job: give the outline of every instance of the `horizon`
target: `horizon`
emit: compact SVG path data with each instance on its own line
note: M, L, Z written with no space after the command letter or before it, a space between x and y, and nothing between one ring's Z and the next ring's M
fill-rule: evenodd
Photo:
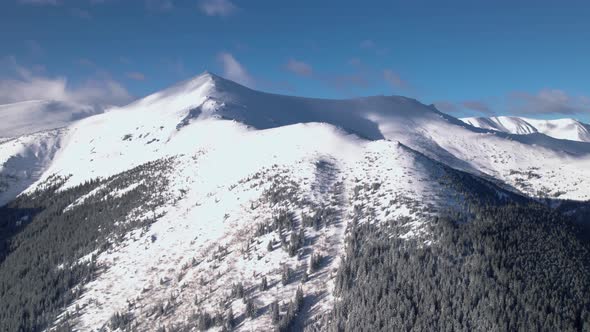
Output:
M124 2L116 0L12 0L3 4L0 39L5 46L0 54L0 105L35 99L68 100L123 105L203 72L208 71L256 90L277 94L326 99L344 99L380 95L396 95L410 97L455 117L514 116L544 119L573 118L590 123L590 93L588 87L590 46L580 42L590 37L590 4L580 1L569 1L566 5L543 1L478 3L462 0L441 3L422 1L413 3L376 1L373 6L360 6L350 1L300 2L295 6L265 1L253 3L234 0L144 0Z

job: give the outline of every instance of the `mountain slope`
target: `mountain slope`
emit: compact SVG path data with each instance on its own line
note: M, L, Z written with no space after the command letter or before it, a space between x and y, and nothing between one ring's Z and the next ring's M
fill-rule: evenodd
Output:
M0 206L9 202L22 192L41 178L46 170L61 147L62 138L67 131L67 128L60 128L17 137L4 140L0 142Z
M254 300L257 308L266 308L276 300L280 302L290 298L301 286L308 301L305 316L310 319L328 313L333 303L332 290L333 270L337 268L347 226L351 221L378 224L391 219L399 220L397 235L405 239L418 239L425 244L433 240L425 228L428 218L446 210L467 210L469 200L518 201L511 194L487 182L449 168L397 143L384 141L364 141L325 124L301 124L260 131L249 131L239 124L227 121L207 120L192 124L194 131L216 142L213 146L185 152L165 162L165 168L155 168L155 175L130 176L129 171L98 182L89 182L63 190L67 178L58 178L59 193L43 194L48 186L47 182L39 185L40 192L22 196L9 209L34 209L42 206L51 211L64 211L63 218L50 222L51 213L34 217L18 237L30 238L38 249L32 250L21 240L3 268L4 273L22 265L14 263L24 250L32 254L49 250L42 245L56 246L55 241L35 241L36 237L49 238L64 233L52 231L55 226L70 223L74 233L82 231L93 240L67 258L57 259L64 274L92 263L90 271L82 273L83 292L70 295L77 298L57 321L84 330L110 325L117 313L133 318L133 326L144 330L154 326L196 324L192 311L208 312L213 316L218 310L217 303L224 303L224 312L232 308L240 330L263 330L272 324L268 315L259 315L254 319L244 317L245 307L240 298L232 294L232 284L240 282L248 299ZM90 211L105 211L96 204L105 204L114 217L112 225L104 222L110 219ZM257 288L263 275L268 281L267 290ZM312 255L322 258L318 266L310 268ZM309 280L302 286L300 280L307 270ZM143 201L148 206L138 210L132 208ZM20 318L11 307L4 311ZM86 220L78 224L72 222L77 219ZM44 303L46 312L53 308ZM140 165L137 170L152 168ZM92 217L75 217L90 213ZM46 202L55 199L61 204ZM14 217L21 221L22 213Z
M540 133L554 138L561 139L584 142L590 142L590 125L571 119L543 120L519 117L505 116L497 117L480 117L462 118L461 120L470 125L480 128L521 135Z
M460 224L476 219L480 207L530 203L529 195L541 197L550 195L582 200L589 198L590 144L554 139L544 135L514 135L475 128L409 98L386 96L341 100L314 99L276 95L255 91L214 75L206 73L122 107L77 121L66 128L47 132L56 134L53 140L38 133L0 142L3 167L0 172L13 180L3 197L7 202L25 187L21 195L2 208L0 278L1 329L42 330L51 326L65 330L155 330L236 329L241 331L317 327L322 331L337 302L333 292L347 237L359 225L370 225L409 247L426 248L439 245L441 235L433 223L445 216ZM38 169L34 177L11 177L23 156L31 156L26 169Z
M67 130L67 126L78 120L103 112L102 107L57 101L41 100L32 100L23 102L4 105L0 105L0 206L7 203L38 180L52 161L55 154L61 147L61 140Z
M590 164L590 143L559 140L543 135L512 135L477 129L414 100L403 97L371 97L346 100L326 100L276 95L255 91L207 73L149 96L127 106L85 119L71 126L64 149L51 164L47 173L72 174L68 184L73 185L95 177L112 175L153 159L184 152L188 149L229 143L225 137L210 138L190 126L207 119L223 119L235 121L253 130L277 128L300 123L329 123L347 132L372 140L383 139L400 142L431 158L458 169L495 179L516 190L538 196L545 195L584 200L590 198L590 184L585 170ZM532 176L520 176L533 172Z

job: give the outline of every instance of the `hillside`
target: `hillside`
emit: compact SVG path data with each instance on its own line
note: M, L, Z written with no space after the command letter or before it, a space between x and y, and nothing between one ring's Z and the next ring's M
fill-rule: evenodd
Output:
M0 142L1 199L8 204L1 208L0 303L0 330L159 330L164 331L229 330L356 330L366 313L381 305L365 295L385 290L399 294L378 315L394 317L391 307L410 308L388 326L442 327L436 319L426 315L423 322L407 318L429 308L419 301L429 295L412 280L423 280L429 288L440 282L441 273L455 278L441 280L465 296L468 319L453 316L459 329L480 330L500 319L519 320L512 328L549 311L548 328L580 330L588 321L588 244L572 218L585 219L580 213L590 195L590 143L560 140L542 134L516 135L476 128L412 99L392 95L342 100L312 99L257 92L208 72L122 107L82 119L63 128L21 136ZM568 281L552 293L551 299L576 295L570 300L549 302L542 291L524 282L517 291L526 301L513 306L493 305L493 315L485 311L492 304L468 297L470 283L489 283L490 294L514 285L509 281L529 277L542 288L557 282L557 273L541 273L551 267L568 271ZM359 283L357 295L351 282L358 276L372 277L368 265L399 284ZM451 293L440 292L432 305L451 309L459 303L439 303ZM519 250L525 252L531 272L517 268ZM575 200L565 216L550 207L565 206L559 198ZM400 257L415 264L396 277ZM530 312L526 318L515 316L509 308ZM469 325L486 315L480 329ZM543 237L559 235L543 247ZM485 285L472 294L484 294ZM433 252L442 254L439 265ZM544 216L536 222L529 217Z

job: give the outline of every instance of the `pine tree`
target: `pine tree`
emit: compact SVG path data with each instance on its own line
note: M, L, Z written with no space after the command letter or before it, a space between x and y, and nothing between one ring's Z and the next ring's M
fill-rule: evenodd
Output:
M283 269L281 276L281 281L283 285L287 285L290 281L292 272L290 268L286 265L285 266L284 264Z
M253 300L250 297L246 302L246 315L250 318L254 319L256 317L257 313L257 309L255 305Z
M262 291L266 291L268 288L268 284L267 277L265 276L263 276L261 280L261 283L260 288Z

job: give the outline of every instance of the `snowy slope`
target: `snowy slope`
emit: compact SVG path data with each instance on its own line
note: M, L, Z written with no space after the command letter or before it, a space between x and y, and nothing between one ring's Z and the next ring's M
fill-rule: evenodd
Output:
M100 107L58 101L40 100L32 100L12 104L0 105L0 137L14 137L57 128L66 126L74 121L99 113L103 111Z
M231 297L231 284L240 279L259 308L267 308L273 300L288 301L300 285L309 299L308 318L319 317L331 308L334 271L340 258L348 221L375 222L399 220L397 237L417 239L427 246L432 240L425 225L429 217L448 210L463 209L470 196L512 200L511 192L585 200L590 198L590 144L556 139L540 134L522 136L476 128L412 99L392 95L342 100L313 99L269 94L252 90L214 75L206 73L122 107L78 121L63 129L0 142L1 174L8 175L22 169L17 162L27 159L27 168L37 170L34 177L19 176L4 197L5 201L34 182L26 191L32 191L53 175L64 176L66 189L96 178L106 178L154 160L169 158L174 161L165 175L170 184L157 190L173 198L158 209L163 215L147 229L132 231L113 247L97 254L97 261L105 270L85 286L82 294L67 310L79 331L108 327L108 320L117 312L132 313L138 330L152 330L159 326L190 324L195 309L212 312L231 309L240 316L238 330L268 330L269 314L253 319L244 316L244 302ZM277 231L256 234L258 228L282 213L293 213L294 231L303 229L303 220L329 209L331 219L321 228L305 227L305 244L294 257L280 248ZM299 280L308 267L312 251L328 258L321 269L310 273L310 280L302 285ZM281 271L287 266L294 271L296 281L281 284ZM264 291L257 286L262 276L269 278L269 289ZM269 251L266 246L273 238L277 240ZM462 187L460 181L474 181Z
M384 96L342 100L313 99L269 94L252 90L209 73L205 73L121 108L87 118L71 125L66 136L60 139L65 149L48 151L33 167L38 170L47 170L45 177L55 174L73 175L68 184L73 185L99 176L103 177L119 173L132 167L154 159L186 152L201 144L210 146L220 144L225 138L214 140L190 129L190 124L205 119L231 119L254 129L269 129L295 124L316 122L329 123L350 133L372 140L386 139L400 142L434 159L458 169L493 178L527 194L556 196L582 200L590 198L590 191L586 173L590 152L590 143L554 139L545 135L512 135L477 129L414 100L403 97ZM21 154L16 149L4 147L0 159L2 163ZM4 202L19 193L18 189L4 194ZM33 142L37 146L53 146L42 142ZM31 182L25 182L17 188L26 188ZM52 159L56 152L59 158Z
M537 133L541 133L554 138L584 142L590 142L590 125L568 118L552 120L545 120L508 116L501 116L497 117L479 117L461 118L462 121L475 127L522 135Z
M402 143L432 158L455 168L496 179L515 189L534 195L545 195L584 200L590 198L587 170L590 162L590 144L555 139L544 135L512 135L475 128L412 99L394 96L384 96L342 100L313 99L269 94L252 90L212 74L206 73L123 107L85 119L71 126L69 135L65 140L66 148L59 152L46 175L56 173L73 175L67 184L72 185L95 177L115 174L150 160L193 150L200 146L215 146L219 144L228 144L225 137L215 137L194 129L191 124L207 119L229 119L253 129L268 129L303 123L328 123L347 132L371 140L384 139ZM532 171L535 175L521 177Z
M60 101L40 100L33 100L16 103L0 105L0 206L7 203L38 180L52 161L55 154L60 148L61 138L67 130L67 126L78 120L103 112L102 107Z
M193 141L194 149L184 149L183 155L176 157L173 170L167 175L172 182L169 188L160 188L176 196L175 203L164 207L166 215L152 225L148 233L134 232L115 248L99 256L98 263L111 267L88 285L85 294L70 306L72 316L77 308L83 308L77 326L83 330L103 326L115 311L124 311L140 318L137 327L141 330L174 324L187 324L195 307L195 298L199 299L199 309L215 313L218 303L229 303L236 315L242 315L244 308L243 302L230 296L231 284L240 280L259 308L266 308L274 299L283 302L291 298L300 285L307 296L315 300L308 311L315 317L327 312L332 304L332 279L342 248L346 226L342 221L354 219L360 222L376 222L405 217L400 237L423 237L425 242L430 241L423 224L427 214L448 208L458 207L465 200L462 195L445 185L444 179L451 170L395 142L362 140L327 124L299 124L265 130L250 130L237 122L204 120L190 125L191 133L186 139ZM308 245L303 248L301 257L291 257L277 245L273 251L268 252L267 243L273 238L278 241L276 232L261 236L255 234L256 226L285 210L293 213L299 223L304 215L313 217L315 210L332 208L334 220L317 231L306 229ZM283 286L280 281L282 266L289 266L297 276L307 271L310 251L331 258L325 267L310 276L310 280L304 284L295 281ZM255 319L243 319L237 329L242 331L267 330L271 323L268 314ZM174 315L145 315L158 306L173 308ZM257 288L263 275L269 279L269 289L263 292ZM271 192L287 193L289 198L273 201ZM497 191L499 197L507 194Z
M4 205L41 178L48 166L52 161L55 154L61 147L61 139L68 130L65 128L44 131L0 141L0 206Z

